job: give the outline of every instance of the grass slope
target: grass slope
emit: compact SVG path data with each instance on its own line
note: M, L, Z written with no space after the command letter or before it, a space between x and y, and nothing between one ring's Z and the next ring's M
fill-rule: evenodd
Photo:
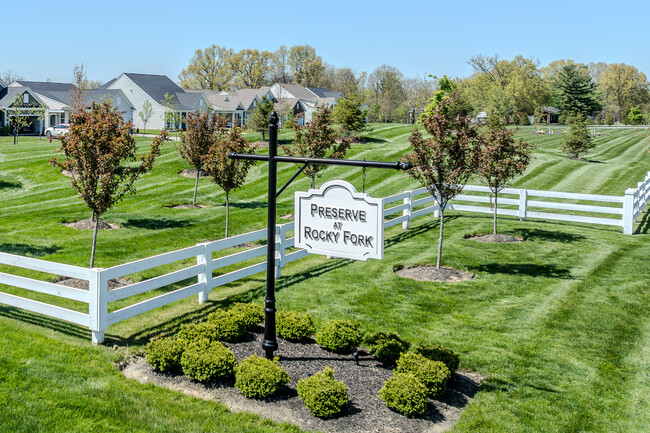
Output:
M396 226L386 232L385 260L360 262L312 256L287 266L277 284L278 308L311 312L318 325L331 318L361 319L367 331L396 331L413 341L442 343L462 353L461 368L476 370L489 378L452 431L459 432L545 431L644 432L650 428L650 331L647 259L650 254L647 211L640 219L636 236L622 236L619 228L499 219L500 232L526 237L526 243L502 245L481 244L463 238L467 234L491 232L491 217L450 212L446 227L443 264L476 273L475 280L456 284L435 284L402 279L393 273L394 266L435 262L438 225L432 215L415 221L407 232ZM0 305L0 345L8 350L0 351L0 431L299 431L252 416L228 413L222 406L124 379L112 363L141 349L152 336L177 329L182 323L200 319L215 309L239 300L263 301L264 274L213 291L207 305L200 308L192 297L108 328L106 346L90 347L88 331L70 324ZM5 138L0 139L0 250L87 267L91 233L74 231L59 223L88 217L88 212L60 174L47 164L57 144L22 138L17 147ZM138 195L126 199L106 214L105 219L123 225L121 230L100 232L98 264L104 267L222 237L224 224L223 192L206 180L201 180L198 199L209 207L182 211L164 205L191 201L193 180L175 175L187 166L180 161L173 144L167 144L155 170L138 183ZM599 139L599 146L586 156L590 163L567 160L559 150L559 136L540 136L532 165L514 186L619 195L642 178L650 166L650 157L636 131L617 131ZM264 166L256 166L245 188L235 193L230 230L236 234L262 228L266 220ZM376 125L366 144L354 146L349 158L397 160L408 150L409 125ZM368 169L365 188L374 196L383 196L418 187L407 175ZM332 177L346 179L361 189L361 171L330 167L319 184ZM308 188L309 180L301 177L281 198L277 214L292 212L292 191ZM297 168L283 164L278 183L286 181ZM528 127L517 133L531 140ZM5 292L27 294L17 289L2 288ZM83 304L71 303L66 306L83 310ZM291 139L283 130L280 139Z

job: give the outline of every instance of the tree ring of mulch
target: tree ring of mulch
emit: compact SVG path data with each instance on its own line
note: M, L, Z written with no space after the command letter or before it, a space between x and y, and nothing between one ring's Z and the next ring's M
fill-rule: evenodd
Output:
M294 216L293 213L289 213L279 216L280 219L289 220L294 220Z
M250 412L277 422L288 422L306 430L347 433L374 432L443 432L451 429L467 405L479 389L484 377L476 373L461 371L455 373L448 384L447 390L440 400L429 400L424 414L410 418L389 409L377 395L386 380L393 375L393 371L381 364L370 354L360 351L359 365L356 365L351 355L338 354L327 351L314 343L292 343L279 339L279 348L275 354L280 358L279 363L291 377L291 382L274 396L264 399L247 399L233 386L233 381L202 384L191 380L180 373L161 373L151 367L142 356L132 358L120 366L123 374L142 383L150 383L200 398L220 402L235 412ZM313 416L297 395L297 381L323 370L326 365L335 369L335 378L347 385L349 402L338 415L328 419L323 419ZM263 335L259 333L240 343L223 343L233 351L238 362L253 354L263 357L264 353L261 346Z
M437 282L456 282L467 281L473 279L475 274L448 267L441 266L438 270L435 265L412 265L410 266L399 266L395 267L394 272L400 277L413 279L418 281Z
M67 177L73 177L73 175L76 179L77 175L77 174L72 172L68 170L61 170L61 174Z
M183 170L179 172L177 173L183 177L195 179L196 177L196 171L195 167L190 169ZM208 172L205 171L200 169L199 172L199 178L204 178L209 176Z
M91 219L87 219L79 221L68 223L63 223L65 226L76 229L87 230L94 230L95 226L95 222ZM120 229L120 225L113 223L109 223L100 219L99 221L98 228L99 230Z
M170 205L165 205L164 207L170 208L181 209L190 209L205 208L208 206L199 204L195 205L189 204L172 204Z
M54 283L78 289L89 290L89 283L88 281L75 278L61 277L54 280ZM133 284L133 282L123 277L120 277L115 279L110 279L108 282L108 289L110 290L122 287Z
M484 235L469 235L465 236L465 239L475 240L476 241L486 243L520 243L525 241L525 239L509 235L499 234L496 235L492 234L488 234Z

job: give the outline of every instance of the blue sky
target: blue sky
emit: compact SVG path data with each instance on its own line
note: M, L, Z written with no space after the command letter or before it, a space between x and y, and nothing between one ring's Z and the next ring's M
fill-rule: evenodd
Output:
M273 51L281 45L311 45L326 62L338 67L349 67L358 72L370 72L381 64L396 66L407 77L431 75L467 76L472 72L466 60L477 54L494 55L509 59L518 54L539 59L542 66L554 60L568 58L581 62L627 63L650 75L650 58L648 54L650 1L575 1L571 0L513 1L346 1L333 0L317 2L257 1L129 1L117 0L109 2L75 1L33 1L8 2L1 7L4 40L0 52L0 73L10 69L30 80L70 81L74 64L85 63L89 78L104 82L124 72L163 74L175 80L182 68L186 67L195 50L215 44L239 50L246 48Z

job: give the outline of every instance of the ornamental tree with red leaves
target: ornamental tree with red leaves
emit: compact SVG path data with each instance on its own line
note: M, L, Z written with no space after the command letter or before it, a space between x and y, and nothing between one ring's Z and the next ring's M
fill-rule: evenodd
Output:
M215 142L202 159L204 167L211 177L212 181L221 187L224 191L226 195L226 222L225 237L229 237L229 195L231 191L241 188L244 183L249 169L255 162L248 160L232 159L228 157L228 153L253 153L254 147L243 138L240 128L234 128L226 132L225 128L218 131L215 135Z
M449 201L461 193L467 181L472 174L476 166L478 133L476 128L470 123L469 117L454 114L457 95L453 94L434 103L421 118L422 123L429 135L425 137L418 129L414 129L409 137L412 148L412 152L406 155L405 160L411 163L414 167L407 173L426 187L439 206L440 226L436 268L440 269L443 242L444 226L444 214Z
M513 179L524 172L530 162L531 154L534 145L523 141L523 139L515 140L513 136L516 130L508 130L503 123L490 126L481 136L479 157L477 164L477 171L489 187L494 198L493 213L494 211L493 235L497 236L498 193L509 185Z
M52 164L73 174L71 183L92 212L92 218L95 223L90 264L90 268L94 266L99 217L128 194L135 194L134 182L143 174L152 169L155 158L160 154L160 146L168 136L165 131L154 139L148 152L138 157L136 151L136 143L129 133L132 124L123 120L122 115L108 100L100 103L93 103L90 110L75 113L71 116L69 133L62 138L60 152L64 153L66 159L62 160L55 158L51 159ZM137 165L131 164L138 161Z

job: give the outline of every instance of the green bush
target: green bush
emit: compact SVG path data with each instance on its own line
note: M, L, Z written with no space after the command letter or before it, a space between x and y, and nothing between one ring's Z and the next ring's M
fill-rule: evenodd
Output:
M302 313L294 311L280 311L277 316L277 332L279 336L287 340L294 341L302 341L307 339L314 334L315 330L311 316L306 313Z
M406 373L397 373L386 381L379 392L379 396L387 405L390 408L409 417L415 415L423 413L426 409L427 405L427 389L414 374Z
M451 349L440 345L417 345L414 349L414 351L433 361L439 361L444 363L452 374L458 369L459 363L459 355Z
M248 331L253 329L262 322L264 321L265 315L264 308L258 304L250 303L236 303L227 311L236 316L238 316Z
M6 136L11 134L11 128L9 125L5 125L1 127L0 128L0 135L2 135Z
M199 339L190 344L186 349L181 357L181 366L185 375L191 379L201 382L204 382L215 379L226 378L232 376L236 365L236 361L233 352L218 341L201 340Z
M363 334L359 327L359 323L347 320L331 320L325 324L316 335L316 342L324 348L336 352L351 352L353 348L359 345L363 338Z
M160 371L165 372L174 370L180 367L180 360L184 350L185 346L183 342L171 337L164 338L156 338L149 342L146 347L146 362Z
M253 355L241 361L237 367L235 373L236 380L235 385L245 397L252 398L264 398L270 396L280 389L280 387L290 382L290 376L277 364L278 358L273 361Z
M397 334L393 332L390 333L379 332L368 335L365 340L371 352L380 362L387 364L394 364L401 355L403 353L407 352L410 346L410 343L403 339Z
M242 314L237 311L228 311L218 310L207 316L207 323L212 324L215 328L217 339L221 341L228 341L230 342L239 340L247 331L246 319Z
M397 361L396 373L409 373L415 375L422 384L426 387L428 395L432 397L438 397L442 395L446 389L446 386L451 374L445 364L439 361L432 361L417 353L410 352L402 355Z
M320 417L329 417L340 412L343 406L348 402L347 387L341 381L337 381L334 377L335 370L325 366L325 369L308 378L299 380L297 386L298 396L310 410L313 415Z
M208 339L210 342L220 340L217 327L210 323L206 322L200 322L202 323L183 324L177 334L177 339L187 346L198 340Z

